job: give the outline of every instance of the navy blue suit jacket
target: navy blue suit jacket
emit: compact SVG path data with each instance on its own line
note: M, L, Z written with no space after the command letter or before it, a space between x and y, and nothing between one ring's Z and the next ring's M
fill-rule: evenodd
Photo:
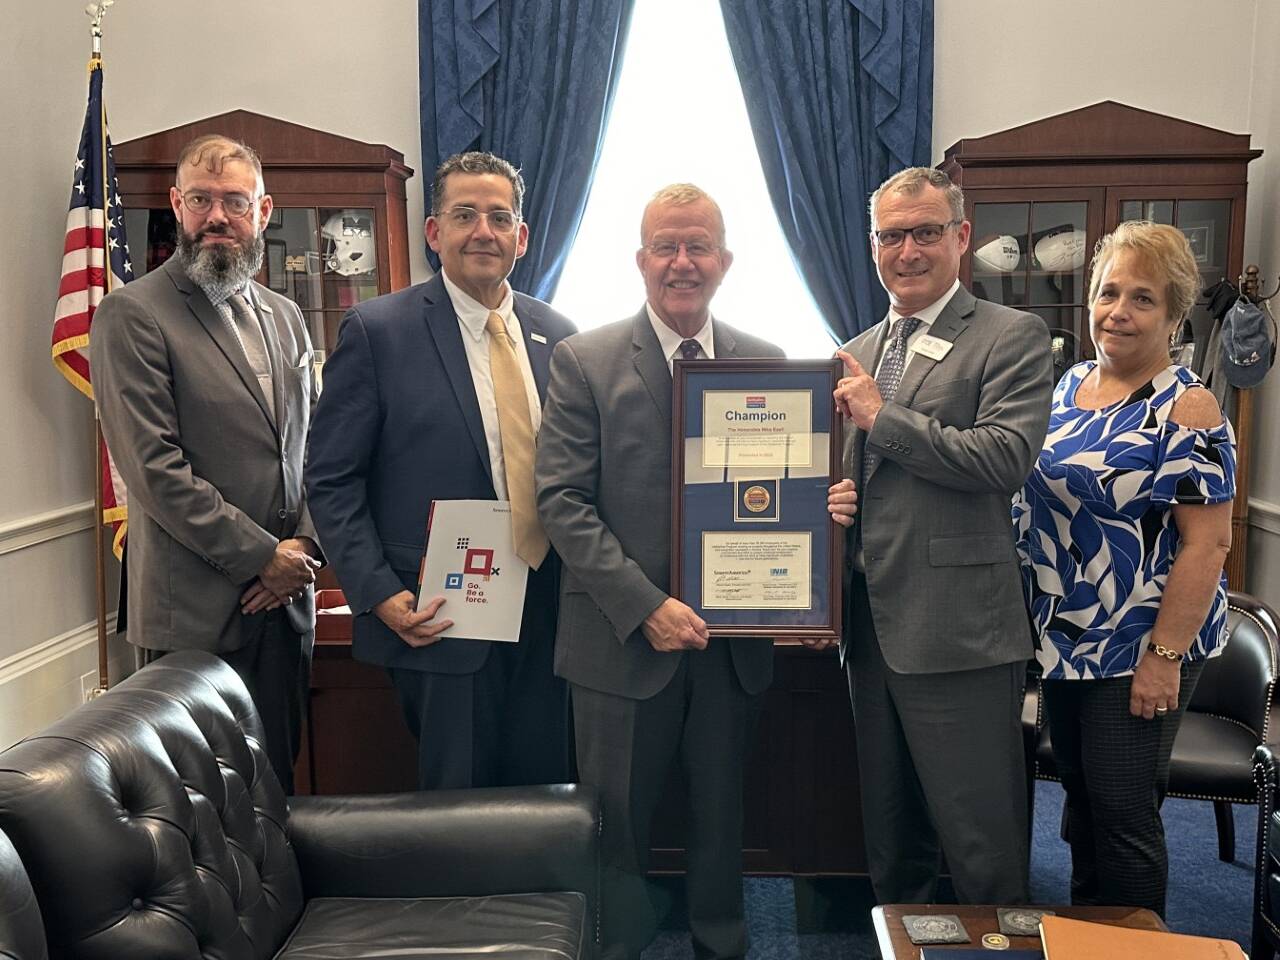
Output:
M323 389L312 423L305 477L311 514L319 536L353 612L353 655L358 659L376 664L445 673L471 673L481 668L490 651L490 643L453 638L415 649L406 644L370 612L374 606L403 589L416 590L431 501L438 499L496 499L484 428L458 321L440 274L429 281L358 305L344 316L337 346L323 368ZM539 396L544 400L551 352L557 342L576 331L572 323L542 302L516 292L515 303ZM553 553L545 563L559 563Z

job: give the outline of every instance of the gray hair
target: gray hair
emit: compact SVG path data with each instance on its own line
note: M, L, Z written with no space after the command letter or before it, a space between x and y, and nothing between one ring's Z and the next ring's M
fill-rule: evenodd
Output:
M645 241L644 227L650 212L654 207L662 205L685 205L705 200L713 209L718 223L718 241L723 248L726 237L724 219L721 209L714 199L703 189L691 183L674 183L663 187L654 193L647 203L642 214L641 229L641 243Z
M948 175L942 171L932 167L911 167L902 170L888 178L872 193L869 203L869 212L873 229L876 223L876 207L881 196L887 192L909 195L918 195L927 185L942 191L949 205L952 219L962 221L964 217L964 195L960 187L951 181Z
M181 150L177 158L176 169L178 179L185 165L202 166L211 174L220 174L226 162L230 160L237 160L249 164L255 171L259 180L262 181L262 164L259 156L253 148L238 140L219 134L208 134L197 138L187 143Z
M513 199L513 211L518 219L522 219L522 207L525 185L519 170L508 161L489 152L470 151L450 156L436 169L432 185L431 216L439 215L445 192L446 180L452 174L486 175L490 174L504 177L511 183Z

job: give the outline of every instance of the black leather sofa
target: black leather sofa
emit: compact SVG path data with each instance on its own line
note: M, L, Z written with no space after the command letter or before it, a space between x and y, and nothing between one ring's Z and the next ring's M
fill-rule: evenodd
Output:
M240 678L215 656L186 651L168 655L43 731L0 753L0 826L18 853L0 843L0 957L40 960L47 956L80 960L335 960L469 957L572 960L593 955L598 928L599 812L593 793L571 785L347 797L284 797L262 750L259 721ZM23 894L23 866L39 906Z

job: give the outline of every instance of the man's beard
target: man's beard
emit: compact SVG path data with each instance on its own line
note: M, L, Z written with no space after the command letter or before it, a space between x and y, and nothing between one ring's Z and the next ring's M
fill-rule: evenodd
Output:
M191 279L214 301L221 301L244 287L248 280L257 274L262 265L265 249L264 237L259 233L246 243L202 245L203 238L211 235L232 236L228 229L207 228L190 235L179 228L175 255Z

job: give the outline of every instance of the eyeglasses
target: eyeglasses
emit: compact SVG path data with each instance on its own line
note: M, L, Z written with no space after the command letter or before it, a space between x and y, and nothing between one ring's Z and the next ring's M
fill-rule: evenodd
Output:
M897 247L903 243L909 233L917 246L929 246L937 243L942 239L947 228L960 224L964 220L953 220L943 224L924 224L908 228L894 228L876 231L872 231L872 235L881 247Z
M520 221L518 215L509 210L480 211L466 206L457 206L439 215L454 227L464 231L474 229L481 221L485 221L494 233L506 235L514 232Z
M224 212L228 217L239 219L248 215L255 205L253 198L238 194L229 194L217 197L203 191L190 190L180 195L184 206L194 214L204 215L210 212L215 201L220 203Z
M682 246L685 250L686 254L690 259L704 258L717 254L720 250L719 246L700 241L683 241L679 242L665 241L660 241L645 245L645 249L652 255L661 259L674 259Z

